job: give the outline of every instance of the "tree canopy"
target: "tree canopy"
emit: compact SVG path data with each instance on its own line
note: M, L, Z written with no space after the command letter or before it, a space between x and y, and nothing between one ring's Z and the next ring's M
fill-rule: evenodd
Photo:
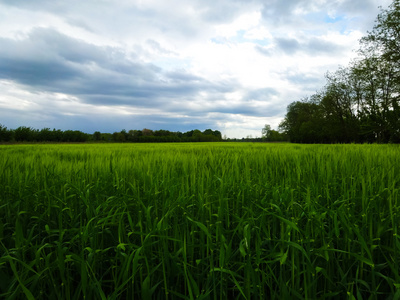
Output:
M326 74L326 84L322 90L311 96L290 104L287 109L287 113L279 128L288 134L291 141L305 143L342 143L357 142L400 143L400 15L400 0L394 0L387 10L382 9L371 32L360 40L360 45L357 58L350 63L348 67L339 69L335 72Z
M93 134L89 134L76 130L68 130L64 131L60 130L45 128L39 130L29 127L21 126L16 129L9 129L0 123L0 142L80 142L93 141L116 142L213 142L222 141L222 137L221 132L217 130L207 129L202 132L199 130L192 130L184 133L180 132L174 132L166 130L152 130L145 128L141 130L131 130L127 131L124 129L119 132L109 133L102 133L96 130Z

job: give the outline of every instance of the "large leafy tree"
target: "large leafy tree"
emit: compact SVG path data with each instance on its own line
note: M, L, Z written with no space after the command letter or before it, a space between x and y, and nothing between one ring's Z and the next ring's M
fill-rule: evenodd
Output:
M327 84L319 93L310 97L312 101L293 102L289 107L285 118L280 127L288 133L291 141L307 142L400 142L400 0L394 0L388 9L381 11L371 32L365 37L361 39L358 58L353 61L348 68L341 68L337 72L326 74Z
M309 99L303 99L305 100L291 103L288 107L286 116L279 126L280 129L287 134L292 142L307 143L318 143L325 142L325 133L323 121L323 113L320 106Z

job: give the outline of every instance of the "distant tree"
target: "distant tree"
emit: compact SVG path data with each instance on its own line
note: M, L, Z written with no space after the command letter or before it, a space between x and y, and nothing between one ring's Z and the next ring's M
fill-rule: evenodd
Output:
M103 141L107 141L109 142L113 140L113 135L110 133L103 133L101 134L101 138Z
M132 142L137 142L139 141L139 137L141 137L143 135L141 130L129 130L128 133L127 137L127 141Z
M99 131L95 131L93 134L93 140L96 141L100 141L102 138L101 133Z
M192 137L192 141L197 142L201 142L202 140L203 135L201 131L196 129L197 130L193 130L192 136L190 137Z
M269 141L271 129L271 126L268 124L266 124L262 130L262 139L266 141Z
M203 131L203 135L213 135L214 131L211 129L207 129Z
M0 142L8 142L12 140L13 131L12 133L12 131L7 129L8 128L0 124Z
M126 141L125 136L122 132L114 132L112 136L112 138L114 142L118 142L121 143Z
M220 142L222 139L222 133L220 131L216 130L214 130L213 134Z
M157 130L153 132L153 135L155 136L162 137L160 136L167 137L165 136L170 136L173 134L169 131L167 130L163 130L159 129L161 130Z
M120 135L123 136L122 141L127 141L129 136L129 135L125 129L123 129L122 131L121 129Z
M63 138L63 131L59 129L58 130L54 129L53 128L52 135L53 137L55 142L61 142Z
M65 142L84 142L88 140L89 139L89 135L77 130L73 131L74 130L67 130L63 132L62 141Z
M188 131L184 133L183 134L184 137L189 137L189 138L193 136L194 130L190 130L192 131Z
M221 132L217 130L213 131L212 129L207 129L202 132L201 141L205 141L212 142L220 141L222 140L222 136Z
M142 135L145 136L151 136L153 135L153 131L149 129L145 128L143 129L142 130Z
M265 141L272 142L280 142L288 140L285 134L275 130L271 129L271 126L267 124L266 124L262 130L262 135L261 140L265 142Z
M23 126L21 126L14 130L14 137L16 141L23 141L28 142L33 141L36 139L37 131L32 128Z

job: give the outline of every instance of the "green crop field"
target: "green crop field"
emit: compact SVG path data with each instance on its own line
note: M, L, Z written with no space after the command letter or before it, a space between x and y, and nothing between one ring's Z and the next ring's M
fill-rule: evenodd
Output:
M0 299L400 299L400 147L396 145L318 145L223 143L200 143L196 144L95 144L73 145L0 145Z

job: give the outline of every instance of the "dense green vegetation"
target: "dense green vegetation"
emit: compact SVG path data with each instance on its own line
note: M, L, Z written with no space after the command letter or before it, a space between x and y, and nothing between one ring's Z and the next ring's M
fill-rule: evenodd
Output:
M156 130L154 131L146 128L142 130L131 130L127 131L123 130L120 132L114 132L112 135L112 140L118 142L143 142L147 143L154 142L216 142L222 140L222 135L220 131L216 130L207 129L202 132L199 130L192 130L184 133L180 132L173 132L166 130ZM107 137L103 135L101 138L103 140L107 140ZM99 132L98 132L93 135L99 137ZM101 139L95 138L96 141Z
M373 30L361 40L357 58L347 67L326 75L327 83L323 89L310 97L290 104L285 118L280 125L280 129L287 134L292 142L311 143L342 143L357 142L400 143L400 0L394 0L388 9L382 11L378 16Z
M400 299L400 238L399 234L400 208L400 148L396 145L314 145L226 143L187 144L0 145L0 299L175 299Z
M40 130L25 126L21 126L16 129L9 129L0 123L0 142L69 142L83 142L92 141L115 142L143 142L147 143L152 142L214 142L222 140L222 136L220 131L216 130L207 129L202 132L199 130L192 130L184 133L180 132L173 132L166 130L156 130L154 131L149 129L137 130L121 130L120 132L108 133L102 133L97 131L92 134L88 134L77 130L68 130L64 131L60 130L45 128Z

